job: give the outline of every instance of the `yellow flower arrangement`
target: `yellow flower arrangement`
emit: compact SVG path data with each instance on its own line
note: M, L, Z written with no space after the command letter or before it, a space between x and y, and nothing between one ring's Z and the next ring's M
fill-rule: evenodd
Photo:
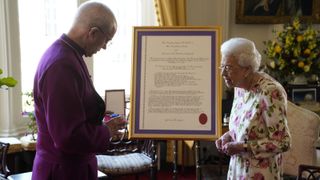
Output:
M275 35L275 39L273 40L264 41L266 48L263 53L267 56L268 60L266 64L270 74L280 81L287 77L287 80L291 80L294 76L302 74L309 76L314 74L319 76L320 70L320 31L314 29L311 24L308 25L300 23L299 18L294 18L292 22L284 25L283 30L279 32L273 31Z

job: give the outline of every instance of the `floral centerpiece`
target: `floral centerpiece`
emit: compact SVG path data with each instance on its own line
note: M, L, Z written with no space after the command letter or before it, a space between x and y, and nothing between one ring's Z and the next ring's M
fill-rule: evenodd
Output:
M273 32L275 35L275 39L262 42L265 44L266 48L263 52L267 57L268 61L266 64L268 70L271 75L281 82L287 81L292 81L294 77L301 75L308 77L314 76L318 76L320 72L320 40L319 31L314 29L311 24L302 24L297 16L293 21L287 24L284 24L282 31L278 32L274 30Z

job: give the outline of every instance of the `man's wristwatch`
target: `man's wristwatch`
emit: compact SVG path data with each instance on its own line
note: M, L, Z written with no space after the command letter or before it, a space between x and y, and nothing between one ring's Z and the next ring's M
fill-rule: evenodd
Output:
M245 152L249 151L248 150L248 146L246 138L244 141L243 147Z

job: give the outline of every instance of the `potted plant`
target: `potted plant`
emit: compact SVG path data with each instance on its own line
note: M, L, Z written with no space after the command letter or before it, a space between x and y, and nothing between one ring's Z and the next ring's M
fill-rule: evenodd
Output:
M24 98L24 106L27 108L23 111L22 115L27 116L29 119L29 121L27 125L27 131L26 133L27 135L30 134L32 138L31 140L36 140L36 135L38 131L37 127L36 120L34 113L34 102L33 93L31 92L27 92L23 94Z

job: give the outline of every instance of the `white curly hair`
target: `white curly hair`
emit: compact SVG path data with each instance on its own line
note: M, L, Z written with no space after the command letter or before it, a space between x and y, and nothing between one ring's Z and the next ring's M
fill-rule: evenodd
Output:
M237 60L239 65L243 67L246 67L251 66L253 71L258 71L261 61L261 55L256 48L254 42L251 41L247 39L239 37L235 37L237 38L232 38L224 42L221 46L221 51L222 57L225 57L232 56ZM223 60L225 58L222 58L222 62Z

